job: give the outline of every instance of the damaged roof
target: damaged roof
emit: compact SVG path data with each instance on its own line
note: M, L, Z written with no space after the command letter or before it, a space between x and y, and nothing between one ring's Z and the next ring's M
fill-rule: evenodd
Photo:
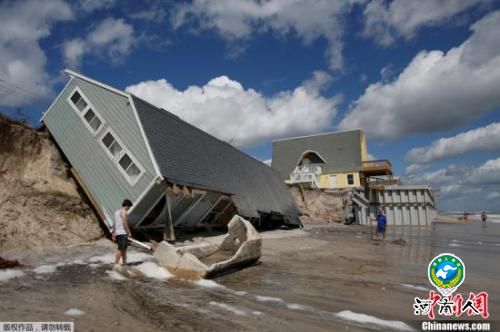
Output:
M278 213L287 217L290 223L299 224L298 213L289 190L280 178L278 173L270 167L238 150L229 144L216 138L163 109L158 108L137 97L131 95L146 137L161 174L170 182L201 189L216 191L232 195L236 207L241 215L248 217L259 217L258 212L267 213Z

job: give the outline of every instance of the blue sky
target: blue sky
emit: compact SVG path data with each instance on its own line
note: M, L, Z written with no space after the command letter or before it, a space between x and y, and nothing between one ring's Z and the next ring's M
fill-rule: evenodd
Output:
M131 92L173 112L190 122L262 160L271 159L271 139L361 127L367 134L370 154L379 159L390 159L398 175L407 183L430 184L441 191L440 208L448 210L480 210L499 211L500 189L500 59L500 2L491 0L393 1L371 0L272 0L264 1L242 0L144 1L90 0L72 1L58 0L38 1L0 2L0 111L13 115L21 114L35 124L67 81L63 68L70 68L98 80Z

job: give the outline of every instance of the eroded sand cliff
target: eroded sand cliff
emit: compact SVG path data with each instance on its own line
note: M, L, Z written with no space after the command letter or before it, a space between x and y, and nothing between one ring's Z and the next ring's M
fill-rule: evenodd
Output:
M102 233L92 210L82 200L73 181L68 177L67 166L46 132L30 128L24 125L10 120L0 115L0 250L83 243L100 237Z

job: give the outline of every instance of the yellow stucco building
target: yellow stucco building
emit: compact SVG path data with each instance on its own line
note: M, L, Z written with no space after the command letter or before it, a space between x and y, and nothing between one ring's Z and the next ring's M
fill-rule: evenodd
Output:
M365 135L362 130L349 130L351 131L336 132L278 140L273 141L273 152L272 167L277 170L284 181L289 185L300 184L315 188L328 189L361 188L365 186L367 177L378 175L392 175L392 166L388 160L369 160Z

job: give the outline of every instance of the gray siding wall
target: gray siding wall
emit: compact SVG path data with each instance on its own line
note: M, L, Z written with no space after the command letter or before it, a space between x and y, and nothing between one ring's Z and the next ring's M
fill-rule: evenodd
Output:
M120 206L123 199L128 198L135 201L156 176L154 168L128 98L78 78L74 77L72 81L66 88L48 112L43 121L73 167L77 170L85 184L98 203L111 214ZM128 182L124 175L119 171L116 164L105 151L100 142L109 125L122 142L143 168L145 172L133 187ZM75 111L66 100L77 85L106 122L95 136L89 131Z

